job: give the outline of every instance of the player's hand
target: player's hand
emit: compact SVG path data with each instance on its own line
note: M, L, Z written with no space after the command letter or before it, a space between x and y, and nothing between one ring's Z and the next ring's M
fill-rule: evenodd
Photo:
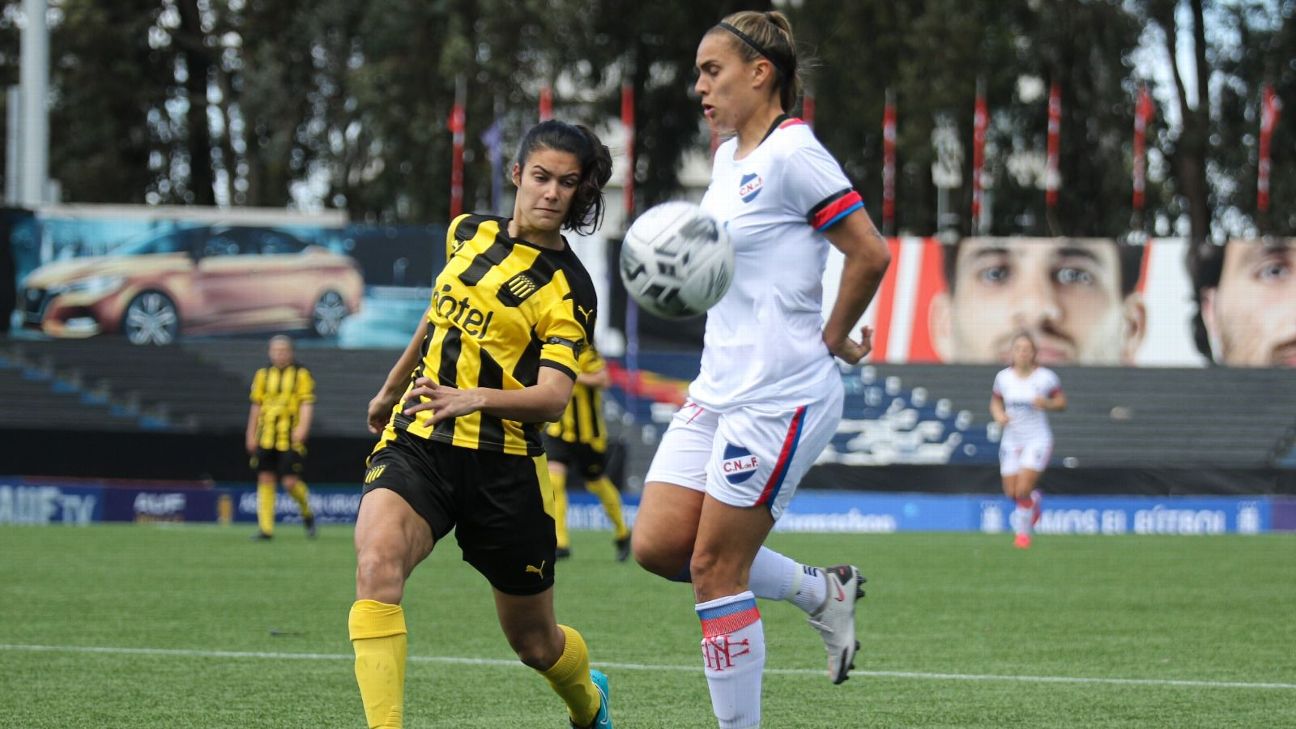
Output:
M831 353L835 356L852 365L856 364L868 355L872 350L872 344L871 339L874 332L870 326L866 325L860 329L860 341L856 341L847 336L837 342L830 341L825 337L824 341Z
M399 392L392 394L380 391L378 395L371 399L367 409L367 424L370 432L375 434L382 433L400 396Z
M995 416L994 418L995 422L1001 426L1006 426L1010 421L1010 419L1006 414L1001 416Z
M430 378L424 377L415 380L415 386L409 393L409 399L419 399L418 403L404 409L403 413L409 417L418 412L432 410L433 414L431 422L435 424L447 419L479 411L485 404L485 399L477 389L461 389L440 385Z
M1033 406L1037 409L1042 410L1046 410L1048 407L1048 400L1040 396L1036 396L1033 401Z
M250 455L255 455L256 447L256 441L255 436L247 436L245 440L245 446L246 452Z
M291 437L293 447L304 446L307 439L307 431L300 429L295 429Z

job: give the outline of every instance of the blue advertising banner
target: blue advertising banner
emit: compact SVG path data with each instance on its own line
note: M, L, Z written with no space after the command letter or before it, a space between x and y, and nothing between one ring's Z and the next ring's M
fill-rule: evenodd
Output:
M1013 503L1006 498L988 495L849 492L835 491L800 491L774 529L780 532L885 533L900 531L978 531L992 534L1007 531ZM1043 534L1157 534L1176 535L1253 534L1271 531L1272 504L1270 497L1102 497L1046 496L1036 532ZM568 524L575 529L611 529L596 499L587 493L575 492L569 494ZM633 519L638 499L627 498L627 518Z
M102 520L103 489L98 487L46 484L29 484L15 478L0 478L0 524L34 524L38 525L57 524L84 525Z
M361 494L358 488L340 490L313 489L308 497L318 524L355 523L358 512ZM220 488L221 493L225 494L233 500L232 520L236 522L256 523L257 519L257 496L255 488L241 487ZM289 495L278 490L275 503L276 521L282 523L301 523L301 514L299 506Z
M20 477L0 477L0 524L87 524L95 522L139 522L254 523L257 517L255 487L132 483L97 484L31 480ZM1296 528L1296 502L1267 496L1213 497L1046 496L1036 531L1041 534L1108 535L1183 535L1256 534ZM780 532L887 533L902 531L941 531L998 533L1007 531L1013 503L1004 497L990 495L801 491L775 527ZM320 524L355 523L361 496L358 488L313 490L310 503ZM577 530L611 530L611 525L596 498L586 491L569 492L568 526ZM276 520L283 523L301 523L300 509L292 498L281 492L276 496ZM637 495L624 496L625 516L632 524L639 504Z
M109 487L103 489L104 506L101 520L109 522L214 522L219 520L218 507L218 493L210 489L181 489L123 488Z
M1234 533L1252 534L1270 531L1271 505L1269 497L1238 498L1227 497L1112 497L1055 496L1045 498L1041 517L1035 528L1040 534L1144 534L1199 535ZM979 500L978 523L972 528L991 533L1009 530L1008 517L1012 508L1011 502L1004 498L983 499Z

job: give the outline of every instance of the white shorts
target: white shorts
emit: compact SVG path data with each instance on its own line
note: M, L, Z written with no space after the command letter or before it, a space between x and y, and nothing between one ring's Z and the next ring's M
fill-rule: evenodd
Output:
M1023 441L1010 438L1006 438L1001 441L999 454L1001 476L1011 476L1017 474L1020 470L1025 469L1043 473L1048 464L1051 454L1053 443L1050 438L1035 438Z
M836 387L825 400L789 409L748 407L721 414L705 410L692 401L686 402L674 416L656 451L644 482L664 482L704 492L721 502L736 507L766 506L776 521L792 498L800 481L836 432L842 413L843 391Z

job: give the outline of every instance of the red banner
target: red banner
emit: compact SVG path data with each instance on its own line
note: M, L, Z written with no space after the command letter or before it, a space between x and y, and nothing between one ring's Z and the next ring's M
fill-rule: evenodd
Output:
M464 136L466 125L466 115L462 90L463 84L459 82L455 100L448 123L449 129L452 133L452 158L450 202L450 218L453 219L462 213L463 207L464 168L463 164L464 152Z
M972 230L979 234L981 227L984 157L988 119L988 109L982 85L979 82L974 111L974 126L973 149L971 217Z
M621 120L625 130L625 145L627 165L624 193L624 201L627 223L633 219L634 204L635 150L635 123L634 90L630 83L623 83L621 90Z
M1270 150L1273 131L1276 126L1281 108L1281 104L1275 93L1271 84L1267 84L1263 91L1261 105L1257 193L1257 210L1261 213L1267 213L1269 208L1270 176L1270 167L1271 163Z
M1146 136L1147 126L1154 113L1154 107L1150 94L1145 86L1140 85L1138 97L1136 103L1134 119L1133 160L1132 168L1133 182L1133 207L1135 211L1143 211L1145 203L1146 160Z
M1047 151L1045 180L1046 198L1046 205L1051 208L1057 205L1060 183L1059 160L1060 136L1060 127L1062 111L1062 103L1060 85L1056 81L1051 84L1048 102Z
M895 204L896 150L896 111L893 94L887 90L883 121L882 225L885 233L889 235L894 232Z
M546 85L541 88L539 96L539 121L543 122L552 119L553 115L552 98L552 92L550 86Z

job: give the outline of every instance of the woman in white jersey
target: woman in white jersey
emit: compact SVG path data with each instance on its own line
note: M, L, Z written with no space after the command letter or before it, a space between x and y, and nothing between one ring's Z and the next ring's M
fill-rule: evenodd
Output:
M1011 349L1011 366L998 372L994 381L990 410L994 420L1003 428L999 452L1004 494L1015 500L1016 508L1012 517L1016 548L1030 548L1034 522L1038 519L1040 494L1035 487L1050 458L1053 440L1046 412L1064 410L1068 402L1056 373L1036 363L1037 349L1034 339L1028 333L1020 333L1014 337Z
M792 31L786 17L777 12L738 12L707 31L698 46L696 89L709 124L722 135L733 135L716 150L712 180L701 205L725 226L737 250L733 283L725 298L709 311L700 373L660 444L649 472L631 544L638 563L663 577L692 581L703 635L702 649L713 706L721 728L758 726L765 639L754 597L789 600L806 611L827 645L829 676L836 684L846 679L857 648L853 610L862 579L854 566L808 567L761 546L803 476L835 431L841 416L843 388L833 355L853 365L870 352L870 331L865 327L858 342L849 335L876 291L889 262L889 251L839 165L801 120L787 116L800 92ZM830 242L846 255L839 295L826 325L821 318L821 283Z

